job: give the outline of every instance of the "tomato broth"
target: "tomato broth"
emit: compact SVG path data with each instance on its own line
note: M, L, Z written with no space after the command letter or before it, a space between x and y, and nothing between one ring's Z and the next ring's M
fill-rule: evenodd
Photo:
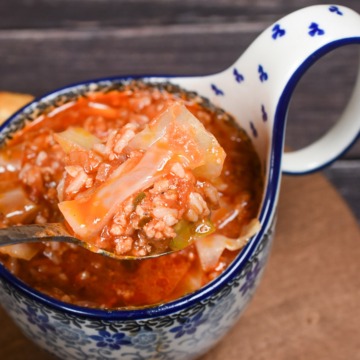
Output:
M100 308L127 308L153 305L170 301L197 290L221 274L236 256L258 225L257 219L263 188L260 161L247 134L237 126L231 116L210 104L207 100L170 85L151 85L135 80L110 91L91 92L44 113L26 125L0 151L0 227L23 224L57 222L65 222L70 230L76 230L77 222L67 218L63 204L80 206L83 218L91 214L92 196L120 171L121 167L134 161L133 169L149 152L136 148L140 134L152 129L152 122L161 116L168 107L175 103L203 125L208 133L215 148L205 153L217 154L217 158L204 158L190 169L178 160L180 156L169 159L168 170L152 182L133 191L125 192L130 184L109 192L116 199L122 192L123 199L116 206L116 212L100 214L94 224L105 219L101 227L87 226L86 235L94 245L123 254L142 256L155 249L159 252L167 245L178 251L171 254L151 259L119 261L96 254L77 246L61 243L22 244L0 249L0 260L12 273L37 290L63 301L82 306ZM177 146L192 151L191 160L196 160L191 142L185 133L171 133L164 148ZM194 228L200 224L206 228L205 234L194 234ZM190 246L184 245L184 240L192 236L194 241ZM143 171L150 161L146 158L138 170ZM215 166L222 161L221 168ZM185 151L182 158L190 153Z

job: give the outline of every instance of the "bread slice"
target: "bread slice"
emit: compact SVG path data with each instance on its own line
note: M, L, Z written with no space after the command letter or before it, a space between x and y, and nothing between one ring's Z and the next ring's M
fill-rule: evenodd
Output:
M2 123L10 116L19 109L28 103L33 99L33 96L28 94L15 93L7 92L0 92L0 124Z

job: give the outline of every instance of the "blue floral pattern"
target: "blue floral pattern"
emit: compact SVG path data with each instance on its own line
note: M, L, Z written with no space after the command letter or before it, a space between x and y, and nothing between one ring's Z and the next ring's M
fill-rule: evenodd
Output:
M253 122L250 122L250 127L253 137L256 138L258 137L258 132Z
M74 346L85 345L91 343L91 342L87 335L83 330L75 328L72 328L67 325L60 322L56 322L54 327L53 330L53 336L58 337L56 338L60 341L66 342L67 346Z
M268 120L268 115L267 113L264 105L261 105L262 120L265 122Z
M124 333L113 333L113 334L107 331L103 330L99 331L98 335L91 335L90 338L91 339L96 341L96 346L99 347L103 348L108 347L113 350L120 350L123 345L127 345L131 344L131 340L130 342L126 337Z
M215 94L215 95L219 96L223 96L225 95L223 91L216 85L215 84L211 84L211 88Z
M137 349L144 350L151 349L149 350L154 350L153 347L156 346L160 338L158 332L152 331L141 331L135 335L131 340L132 345ZM166 334L165 337L167 338Z
M258 278L258 276L262 268L260 261L257 258L252 264L252 269L248 271L246 275L246 279L242 286L239 289L244 297L247 293L255 288L256 282Z
M235 67L233 70L233 74L236 82L241 83L245 80L245 79L244 75L239 72Z
M22 311L26 316L29 323L34 325L38 327L42 332L46 333L49 331L54 331L54 327L50 324L48 315L47 314L42 312L38 307L32 306L27 305L25 309L22 309Z
M234 314L230 312L230 309L232 309L232 305L237 302L236 301L236 297L234 293L230 293L230 294L222 299L221 300L217 305L210 308L207 317L210 322L214 324L219 324L217 323L221 322L224 317L224 316L228 316L232 317L233 315Z
M258 68L259 78L261 82L263 82L267 81L269 77L267 71L266 73L262 65L259 65Z
M343 16L343 12L340 10L338 6L330 6L329 9L329 11L336 14L340 16Z
M286 33L285 29L282 29L280 25L278 24L276 24L272 29L272 38L275 40L281 37L283 37Z
M175 338L179 338L186 334L191 335L195 333L199 325L201 325L205 320L205 318L203 318L203 312L201 312L197 314L192 318L179 318L178 321L181 324L171 329L170 328L170 332L175 333Z
M318 24L314 22L312 22L309 27L309 35L313 37L317 36L321 36L325 34L325 32L324 30L320 28Z

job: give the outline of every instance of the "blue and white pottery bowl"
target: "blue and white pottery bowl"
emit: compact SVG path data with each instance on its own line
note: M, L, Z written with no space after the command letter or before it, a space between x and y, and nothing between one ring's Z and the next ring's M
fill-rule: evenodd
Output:
M223 274L200 290L175 301L157 306L134 310L119 310L109 311L84 308L57 301L31 288L13 276L4 267L0 266L1 304L26 335L41 347L62 359L192 359L204 354L220 340L239 318L252 297L258 285L271 248L281 173L285 172L296 174L311 172L331 162L350 146L358 136L360 125L360 84L355 85L354 94L340 120L324 137L310 146L297 152L283 154L284 132L287 108L294 88L303 74L315 61L328 52L344 45L360 42L360 16L348 8L332 5L321 5L302 9L280 20L263 32L240 58L228 69L218 74L199 77L145 77L144 81L168 81L189 91L195 91L232 114L251 137L262 162L266 185L260 214L261 230L248 244ZM33 118L50 106L56 105L90 91L112 87L132 77L106 79L86 82L57 90L31 103L10 118L0 129L0 143L23 125L26 119Z

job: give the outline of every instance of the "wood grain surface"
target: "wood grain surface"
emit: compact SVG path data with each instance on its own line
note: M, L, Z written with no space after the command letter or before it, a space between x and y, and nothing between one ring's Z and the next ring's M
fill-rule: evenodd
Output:
M360 235L357 223L347 206L332 186L320 174L302 177L284 177L279 204L277 230L270 260L259 288L244 315L230 333L208 354L200 360L290 360L326 360L360 360L360 346L358 332L360 321L360 313L358 309L360 298L359 260L360 256ZM51 356L41 350L25 338L4 312L0 308L0 359L9 360L52 360Z
M304 360L356 360L360 359L360 344L358 334L360 315L358 309L360 298L359 258L360 254L360 234L357 222L334 189L330 187L327 181L318 174L301 178L285 178L282 185L282 191L280 199L277 232L272 254L261 285L246 313L229 335L208 355L200 360L240 359L245 360Z

